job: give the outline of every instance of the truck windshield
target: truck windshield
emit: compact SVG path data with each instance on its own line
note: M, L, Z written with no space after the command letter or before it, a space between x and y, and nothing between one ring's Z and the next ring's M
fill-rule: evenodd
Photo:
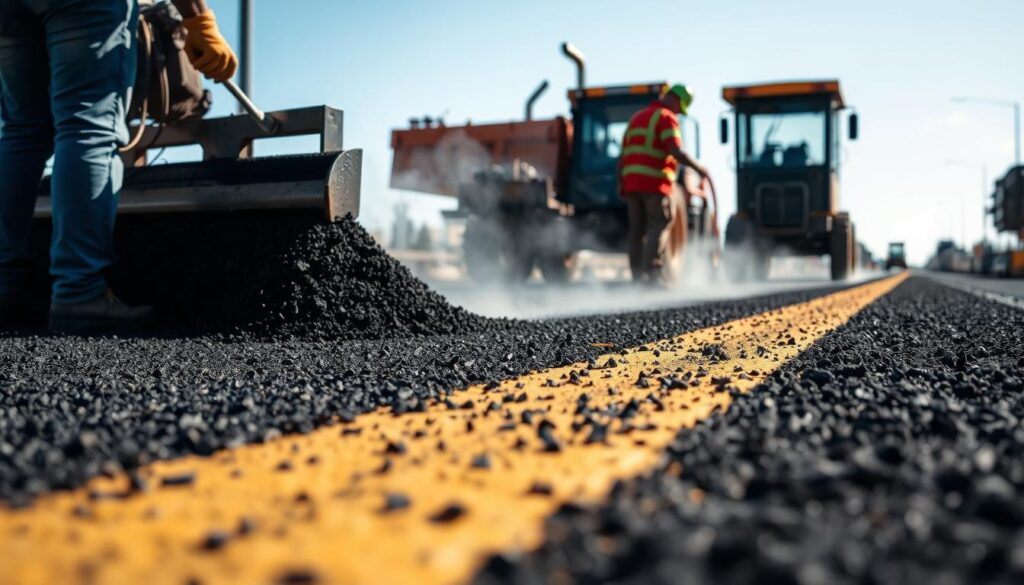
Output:
M745 167L771 168L775 167L784 168L818 166L826 164L826 113L822 111L796 111L797 112L745 113L739 116L740 154L740 166Z
M891 243L889 246L889 256L894 258L898 258L903 257L904 253L904 243Z
M588 100L583 103L576 122L576 131L581 133L578 145L580 152L574 153L579 160L579 171L585 175L615 173L622 147L621 143L630 117L644 105L634 103L615 103L610 100Z
M651 96L629 96L624 98L590 99L582 104L575 123L575 130L579 135L578 150L574 155L579 161L578 171L584 175L616 173L625 133L631 117L651 102ZM696 143L696 128L694 124L688 124L684 116L680 116L683 136L684 148Z

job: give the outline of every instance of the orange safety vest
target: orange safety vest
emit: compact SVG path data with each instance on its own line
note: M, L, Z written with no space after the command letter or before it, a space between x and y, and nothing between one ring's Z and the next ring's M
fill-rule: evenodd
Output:
M660 193L667 196L671 194L678 170L678 161L668 153L670 145L682 149L681 129L677 116L659 102L655 101L647 107L633 115L626 129L620 163L620 191L626 195L633 193Z

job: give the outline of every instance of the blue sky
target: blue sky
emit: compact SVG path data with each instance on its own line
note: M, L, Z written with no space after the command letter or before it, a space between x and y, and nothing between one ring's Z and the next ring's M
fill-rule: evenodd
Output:
M829 2L802 0L703 2L615 2L598 0L491 2L461 0L356 2L344 0L256 0L255 98L266 110L325 103L345 110L345 146L364 148L363 223L371 228L387 228L393 204L404 197L420 220L438 223L445 199L388 189L390 129L404 127L411 116L443 114L449 124L518 119L526 96L544 78L553 86L537 105L537 117L566 114L565 90L574 82L573 66L557 51L561 41L570 40L588 55L590 85L662 80L685 81L698 94L692 112L704 126L703 159L716 178L724 214L735 206L732 150L717 144L715 123L726 104L719 99L722 85L775 79L839 77L848 101L860 114L862 139L845 145L841 202L858 224L858 237L879 254L889 240L906 239L911 261L924 261L940 237L978 239L981 233L982 175L979 167L946 165L949 158L987 165L990 179L1004 172L1013 159L1011 110L950 102L957 94L1024 101L1024 34L1024 3L1019 0L908 0ZM237 0L209 0L228 38L237 39ZM300 141L262 147L261 153L293 151L309 144ZM233 110L229 95L217 90L215 114Z

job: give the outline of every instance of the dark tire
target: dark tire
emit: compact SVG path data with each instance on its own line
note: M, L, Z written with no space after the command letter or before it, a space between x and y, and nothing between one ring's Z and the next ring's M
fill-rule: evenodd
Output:
M533 258L525 258L518 254L515 247L498 222L471 218L467 222L463 244L466 269L470 278L479 284L514 283L523 283L530 275L533 268Z
M831 277L833 281L841 281L846 279L850 273L852 253L851 249L852 229L848 216L841 214L836 217L830 235L829 249L831 258Z
M861 267L860 264L860 247L857 240L856 233L856 226L851 223L851 227L850 268L851 273L855 273L859 271Z
M570 281L575 273L577 261L577 254L571 252L570 254L541 256L537 262L539 268L546 282L553 284L565 284Z

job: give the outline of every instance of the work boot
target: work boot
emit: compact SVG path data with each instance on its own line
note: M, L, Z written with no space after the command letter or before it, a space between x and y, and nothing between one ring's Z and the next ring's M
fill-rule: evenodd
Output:
M56 332L86 335L108 333L129 333L144 330L153 324L155 315L153 308L148 306L130 307L119 299L108 289L94 299L79 303L64 304L55 302L51 304L49 318L49 330Z

